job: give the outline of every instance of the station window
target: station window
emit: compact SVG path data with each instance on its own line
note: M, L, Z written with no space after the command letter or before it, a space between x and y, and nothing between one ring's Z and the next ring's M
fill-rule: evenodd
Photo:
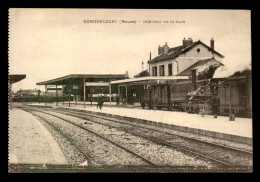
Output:
M168 64L168 76L172 76L173 75L172 72L172 64Z
M152 76L157 76L157 66L153 66L155 67L152 67Z
M159 76L164 76L164 65L160 65L159 68Z

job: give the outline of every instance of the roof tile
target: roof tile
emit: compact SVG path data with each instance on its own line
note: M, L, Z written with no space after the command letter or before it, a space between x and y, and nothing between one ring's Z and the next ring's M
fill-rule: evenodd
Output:
M162 61L175 58L176 57L179 55L188 51L195 46L200 43L201 44L208 48L210 51L214 51L213 52L221 57L225 57L219 53L211 48L205 44L203 43L199 40L200 41L197 41L185 48L184 48L183 44L182 46L179 46L172 48L169 49L169 53L167 54L161 54L156 57L150 61L152 62L150 63Z

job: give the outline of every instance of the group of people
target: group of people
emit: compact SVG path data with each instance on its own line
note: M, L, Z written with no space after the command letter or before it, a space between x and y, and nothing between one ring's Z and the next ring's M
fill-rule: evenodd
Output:
M117 95L116 100L117 105L121 104L120 103L121 100L122 105L126 106L125 105L127 104L130 105L134 105L135 103L135 98L130 96L127 97L127 99L124 97L120 97L120 99Z
M151 101L148 102L148 105L149 109L154 109L152 110L156 111L158 103L158 101L157 97ZM145 109L146 103L144 99L143 101L142 99L141 104L142 109Z

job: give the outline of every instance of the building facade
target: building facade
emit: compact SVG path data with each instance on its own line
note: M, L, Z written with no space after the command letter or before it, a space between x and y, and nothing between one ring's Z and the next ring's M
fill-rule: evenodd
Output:
M205 44L199 40L199 41L194 42L191 38L186 39L184 38L181 46L170 48L169 47L166 42L164 46L162 48L159 44L158 51L158 56L154 58L150 61L148 62L149 64L150 76L169 76L178 75L183 71L192 65L201 60L203 60L213 58L221 62L222 58L224 58L224 56L214 50L214 41L212 38L210 41L210 47Z

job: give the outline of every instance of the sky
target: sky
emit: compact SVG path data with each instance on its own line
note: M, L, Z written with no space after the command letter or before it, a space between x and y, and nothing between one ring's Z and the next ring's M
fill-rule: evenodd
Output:
M230 74L235 71L240 71L251 66L251 16L249 10L175 10L113 9L25 9L20 9L9 9L9 74L26 74L26 78L12 85L13 92L22 89L39 89L43 90L43 86L37 86L36 83L71 74L124 74L127 70L131 78L141 71L141 64L144 60L146 69L150 51L153 59L158 55L158 45L164 45L166 41L170 48L182 45L183 38L192 38L194 42L199 40L210 46L210 39L213 38L215 42L215 50L225 56L222 62L225 66L225 69L217 70L216 75L221 76ZM84 23L84 20L116 20L118 23ZM149 20L156 21L163 21L160 23L144 23ZM129 21L136 21L136 23L122 23L122 20Z

